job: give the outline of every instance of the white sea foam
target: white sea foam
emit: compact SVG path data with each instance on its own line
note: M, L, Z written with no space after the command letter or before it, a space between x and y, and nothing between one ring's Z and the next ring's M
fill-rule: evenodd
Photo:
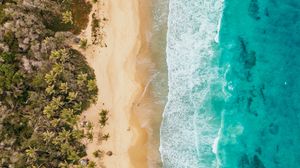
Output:
M218 78L218 68L212 65L212 61L216 56L212 43L217 35L222 6L222 0L170 0L167 41L168 84L169 88L168 101L163 116L163 120L161 130L161 142L160 149L164 166L167 168L204 168L217 166L216 157L212 150L212 146L220 128L220 124L210 108L210 99L213 93L211 93L211 85L215 83L222 83Z
M218 150L218 143L220 138L221 128L220 128L218 132L218 136L214 139L214 142L212 146L212 152L215 154L217 154Z
M221 161L218 154L218 147L219 141L221 137L221 133L223 128L222 123L223 125L223 121L222 121L221 122L221 126L219 130L218 129L218 134L214 141L212 148L212 152L216 155L216 160L217 164L216 167L219 168L221 165ZM223 112L222 114L222 120L223 120Z
M215 37L215 42L218 43L219 43L219 35L221 27L222 15L221 16L218 22L218 26L216 27L218 27L217 31L217 35Z

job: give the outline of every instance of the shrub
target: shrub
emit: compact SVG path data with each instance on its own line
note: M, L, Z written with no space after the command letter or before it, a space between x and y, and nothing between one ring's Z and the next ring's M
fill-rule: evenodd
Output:
M87 39L81 39L80 42L80 48L85 49L87 48Z
M100 156L101 158L104 152L100 150L97 150L93 152L94 157L99 158Z
M102 127L104 127L105 126L108 119L107 114L108 114L108 110L101 110L100 115L99 113L100 117L100 118L99 122Z

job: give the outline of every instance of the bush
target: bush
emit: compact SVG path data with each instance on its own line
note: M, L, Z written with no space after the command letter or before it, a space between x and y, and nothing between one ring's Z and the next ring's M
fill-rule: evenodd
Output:
M9 47L12 52L17 52L19 47L18 46L18 42L16 38L15 37L14 33L10 31L9 31L5 34L4 35L4 41Z
M87 27L89 19L89 15L91 11L92 7L92 5L88 2L84 0L72 0L72 2L67 1L63 1L59 2L61 7L62 7L61 11L68 11L72 13L72 23L70 22L64 22L62 17L56 13L47 11L43 12L48 16L47 18L44 22L45 26L53 31L69 31L75 34L80 34L81 30L85 29Z
M87 39L81 39L80 42L80 48L85 49L87 48Z
M93 152L93 156L97 158L102 157L102 156L104 152L100 150L97 150Z
M105 126L108 119L107 114L108 116L108 110L101 110L100 114L98 115L100 115L100 119L99 122L102 127L104 127Z
M0 5L0 25L1 25L7 20L7 16L6 16L4 11L5 5Z

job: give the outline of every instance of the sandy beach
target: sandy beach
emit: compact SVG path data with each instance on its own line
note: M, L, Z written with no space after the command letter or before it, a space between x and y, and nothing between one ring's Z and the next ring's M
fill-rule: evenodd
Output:
M148 80L147 67L143 66L139 66L137 62L151 59L147 57L148 48L145 35L150 20L149 14L147 10L140 10L140 4L139 0L109 0L97 2L93 6L89 26L80 36L89 40L87 50L81 50L87 57L87 61L95 71L99 91L97 104L95 104L81 115L93 124L93 133L94 137L92 142L86 142L87 146L87 157L97 163L97 167L103 166L110 168L142 168L147 167L147 135L146 131L141 125L135 111L136 106L139 106L138 102L143 93L146 81ZM92 13L99 17L109 19L105 22L103 39L107 47L104 47L98 44L92 44L91 39L91 24ZM107 126L101 128L99 124L99 113L101 109L105 109L109 110L109 117ZM94 157L93 152L97 150L110 151L114 154L110 156L105 155L101 160ZM110 137L107 141L99 141L101 135L109 133Z

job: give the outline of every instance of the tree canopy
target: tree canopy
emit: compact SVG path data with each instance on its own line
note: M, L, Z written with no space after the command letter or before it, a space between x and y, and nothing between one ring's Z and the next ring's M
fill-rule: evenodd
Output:
M82 111L89 107L90 103L94 102L98 91L93 70L89 67L83 55L66 44L65 40L74 36L69 32L57 32L46 25L46 19L53 16L48 13L59 12L67 5L61 6L59 1L27 1L24 4L22 0L0 6L0 24L5 25L0 27L0 152L0 167L14 167L18 168L29 167L44 167L48 168L78 166L80 158L86 156L85 147L81 140L86 136L83 131L77 127L78 119Z

